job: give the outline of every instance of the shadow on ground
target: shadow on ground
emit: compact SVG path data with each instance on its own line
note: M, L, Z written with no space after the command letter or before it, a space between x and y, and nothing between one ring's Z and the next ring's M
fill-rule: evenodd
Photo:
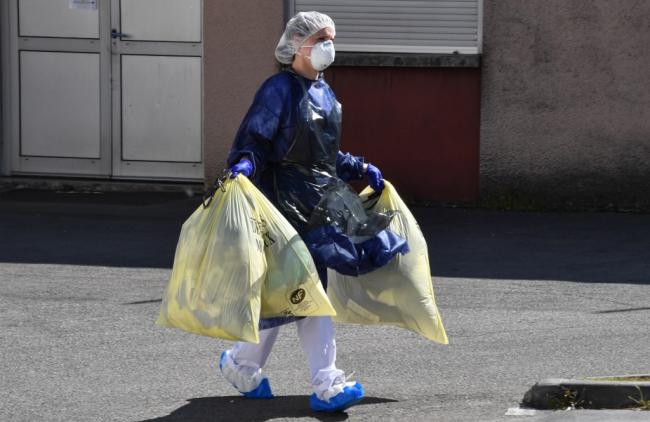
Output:
M650 284L650 251L648 240L650 236L650 214L594 213L516 212L473 209L415 208L414 213L428 242L432 275L442 277L573 281L578 282Z
M432 275L437 277L536 280L557 280L583 282L650 284L650 215L610 213L568 213L512 212L475 209L419 208L412 209L428 241ZM181 193L148 193L75 194L32 191L4 192L0 198L0 262L21 263L44 263L128 267L171 268L176 244L182 223L200 205L201 197L188 197Z
M311 417L323 421L338 421L347 420L348 416L346 412L330 413L321 413L313 412L309 406L309 396L300 395L298 396L278 396L271 400L251 400L239 396L211 397L190 399L188 403L166 416L147 420L146 422L199 422L228 421L261 422L279 418L288 418ZM357 406L382 403L394 402L398 400L373 397L366 397Z
M122 267L171 268L176 244L182 223L200 204L202 198L198 196L189 197L182 193L76 193L31 191L27 192L6 192L0 196L0 236L4 241L0 243L0 262L23 263L38 263Z

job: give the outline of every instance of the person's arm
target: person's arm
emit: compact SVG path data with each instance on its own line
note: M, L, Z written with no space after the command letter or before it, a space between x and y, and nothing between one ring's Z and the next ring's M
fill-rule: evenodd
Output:
M375 166L369 163L365 163L363 157L355 157L348 153L344 154L340 150L337 155L337 163L336 168L337 176L346 182L353 180L363 179L366 175L369 180L369 185L376 191L383 191L384 183L382 175L379 169Z
M280 124L280 119L286 95L275 85L269 80L259 89L251 106L241 124L228 157L227 163L231 170L238 170L254 180L258 178L266 164L272 150L272 143L276 137ZM250 167L245 161L250 161Z
M351 155L351 154L338 151L337 155L336 170L337 176L345 182L362 179L365 175L365 170L367 166L364 162L364 158Z
M277 131L279 124L279 117L262 105L254 103L249 110L241 124L227 160L228 166L232 168L243 160L247 160L252 164L248 177L255 180L266 164L267 158L271 151L271 143Z

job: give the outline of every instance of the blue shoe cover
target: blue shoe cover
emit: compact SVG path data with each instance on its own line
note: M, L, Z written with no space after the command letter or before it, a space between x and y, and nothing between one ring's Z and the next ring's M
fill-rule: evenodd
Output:
M248 398L261 399L269 399L274 398L271 390L270 385L268 378L264 378L260 383L257 388L249 392L239 392ZM220 356L219 369L223 371L223 364L227 355L225 350Z
M355 382L356 385L344 387L343 391L330 399L329 402L319 399L314 392L310 397L310 405L313 410L319 412L334 412L341 411L359 402L364 397L365 393L361 384Z
M274 397L271 391L270 385L268 379L264 378L260 383L257 388L249 392L245 392L241 393L248 398L261 399L270 399Z

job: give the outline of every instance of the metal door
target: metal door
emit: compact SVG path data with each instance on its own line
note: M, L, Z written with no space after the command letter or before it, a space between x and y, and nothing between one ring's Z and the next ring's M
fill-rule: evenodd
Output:
M202 151L202 87L201 0L10 0L2 5L6 21L3 75L8 96L5 108L5 153L10 165L10 174L27 174L163 180L201 180L203 176Z
M53 175L107 177L111 173L110 102L110 35L102 34L109 25L110 9L107 2L60 0L11 0L3 5L8 31L4 33L6 55L3 78L7 79L9 106L5 108L6 144L5 153L10 162L10 174L49 174Z
M201 0L114 0L111 11L112 33L111 47L112 55L113 155L113 176L121 178L190 179L203 179L202 150L202 87Z

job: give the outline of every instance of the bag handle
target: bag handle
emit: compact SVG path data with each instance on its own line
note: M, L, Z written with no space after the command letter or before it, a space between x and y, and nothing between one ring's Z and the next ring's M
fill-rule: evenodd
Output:
M203 199L202 203L204 208L207 208L210 204L217 190L220 189L225 193L226 192L225 183L230 177L232 173L230 169L223 169L221 176L217 177L215 181L210 189L204 192Z

